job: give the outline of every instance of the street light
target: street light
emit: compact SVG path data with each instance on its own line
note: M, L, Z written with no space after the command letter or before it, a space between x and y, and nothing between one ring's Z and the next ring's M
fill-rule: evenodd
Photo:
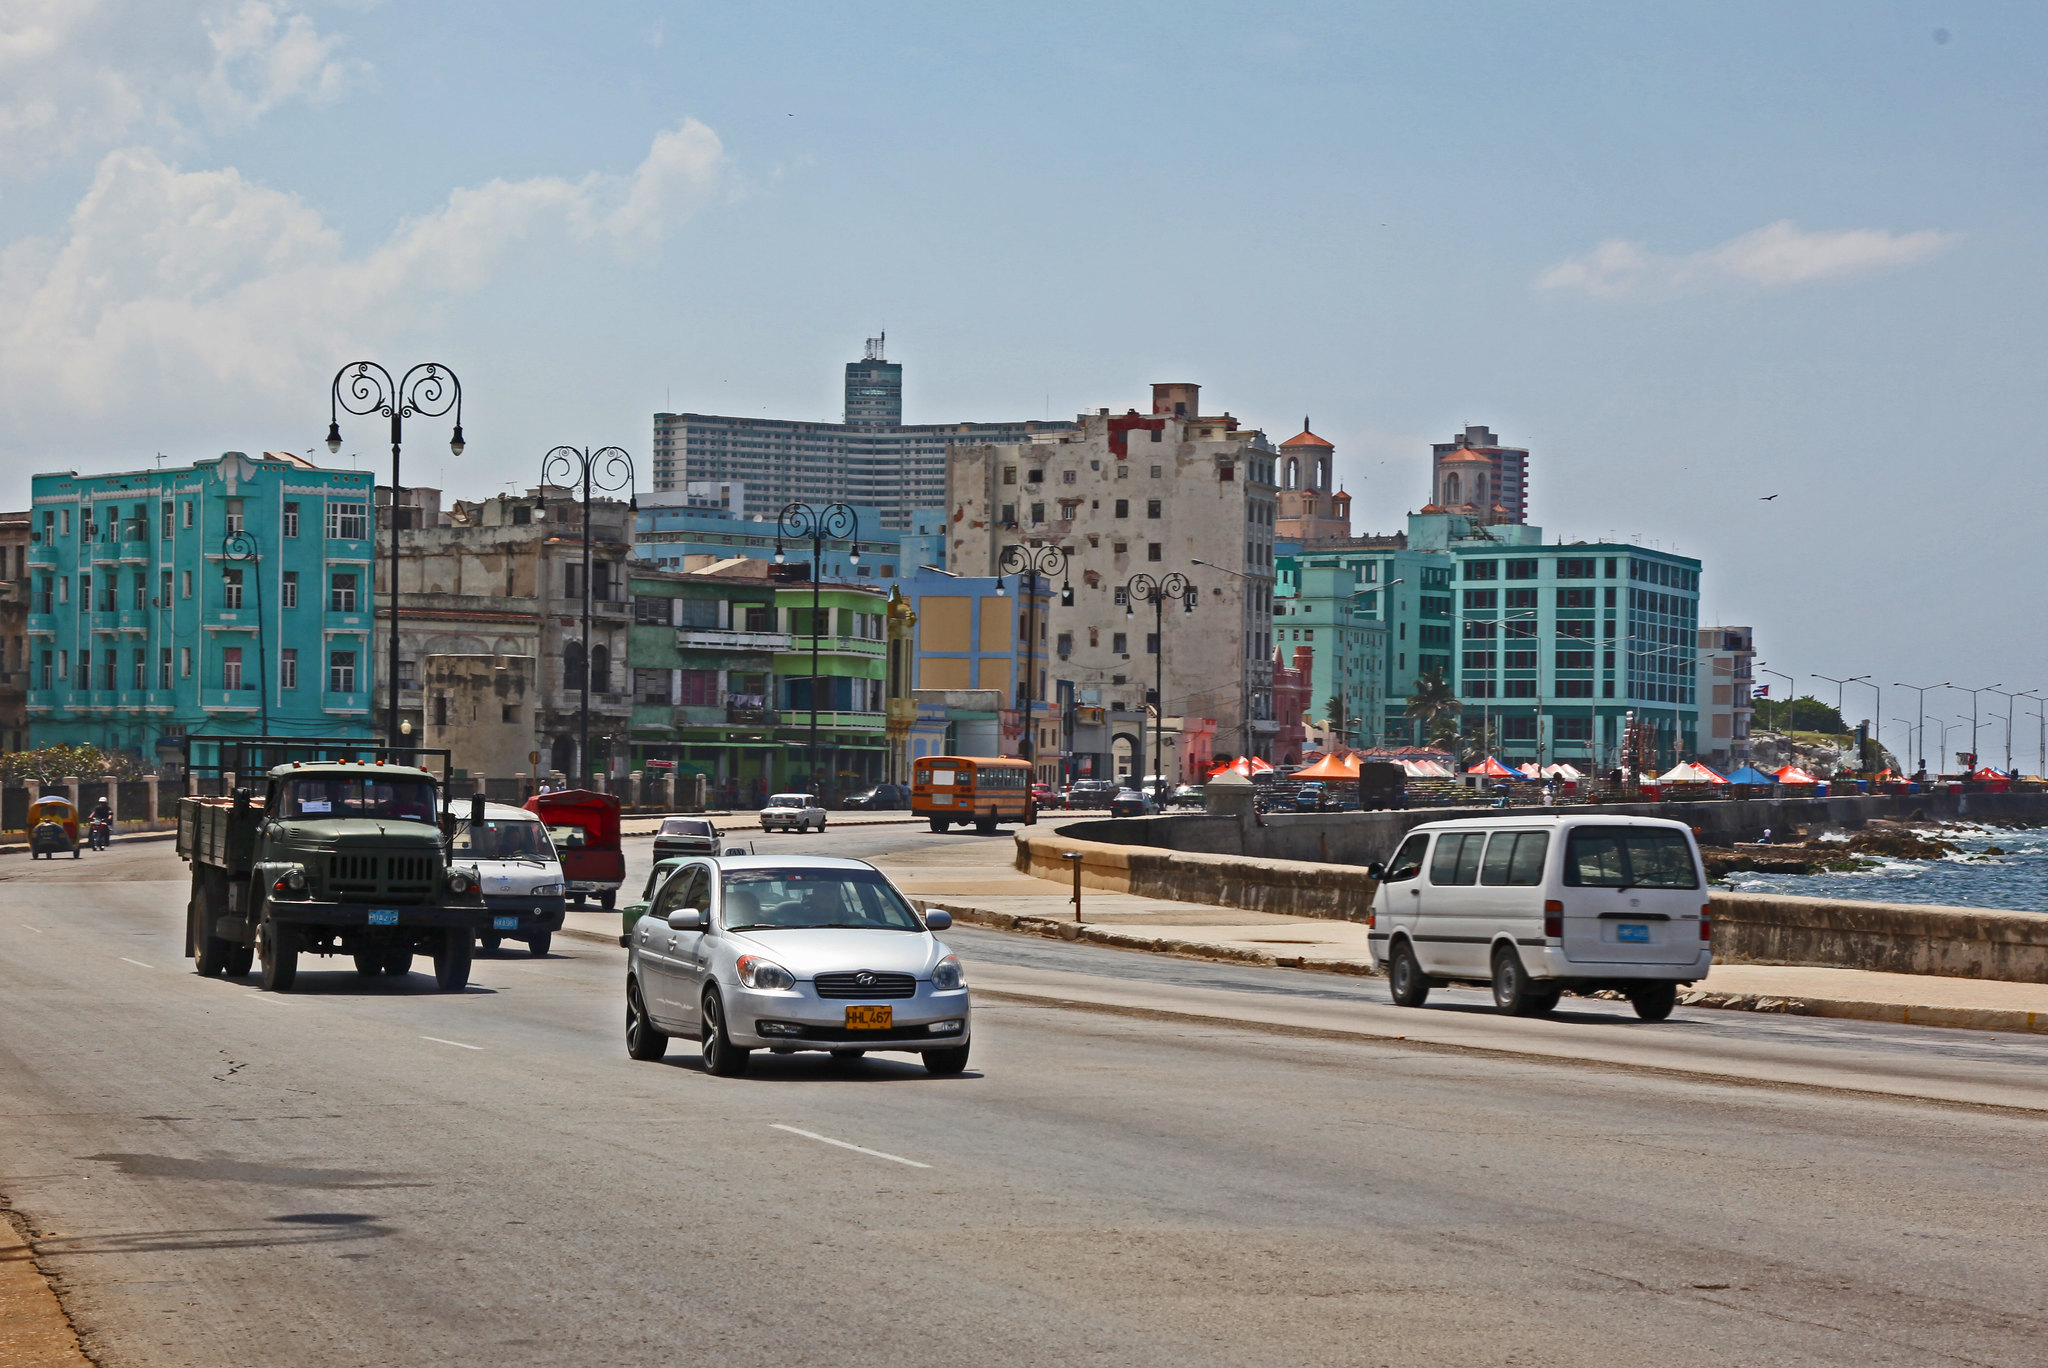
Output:
M1035 648L1040 629L1037 619L1040 577L1062 579L1060 606L1072 607L1074 600L1065 552L1058 545L1012 544L1001 549L995 586L997 597L1006 597L1004 576L1018 575L1025 602L1027 648L1024 678L1016 693L1024 715L1019 744L1021 758L1035 766L1037 751L1035 731L1036 675Z
M1944 686L1954 691L1972 693L1972 717L1971 721L1972 743L1968 768L1972 771L1979 767L1980 759L1978 728L1979 724L1978 695L1984 692L1998 690L1998 685L1967 689L1952 684Z
M2036 697L2034 691L2009 692L1995 687L1985 690L2008 698L2008 711L2006 718L2005 768L2008 774L2013 773L2012 752L2012 737L2014 701L2019 697Z
M784 506L778 516L778 530L774 561L779 565L785 563L784 539L812 541L810 577L814 594L810 621L811 671L809 682L809 729L806 755L811 779L822 807L829 797L830 784L820 781L818 744L819 660L821 617L820 597L823 549L827 539L851 539L849 562L858 565L858 515L852 507L839 501L821 507L795 501Z
M443 364L429 363L414 365L396 382L388 370L373 361L351 362L338 371L331 385L330 427L325 441L331 454L338 454L343 442L337 419L341 410L360 416L379 414L389 418L392 462L390 580L390 624L387 669L387 744L394 749L400 747L399 712L399 591L401 471L400 466L404 419L413 416L442 416L453 410L455 421L449 446L452 454L460 458L465 448L462 428L461 387L457 376Z
M1789 709L1792 701L1791 692L1796 686L1794 676L1762 668L1760 661L1754 667L1758 673L1784 680L1788 692L1783 702L1787 711L1781 718L1781 730L1787 729L1790 719Z
M1842 718L1843 699L1843 689L1847 682L1867 682L1871 677L1867 675L1839 679L1815 673L1812 677L1828 682L1835 682L1838 686L1838 699L1837 712L1838 718ZM1846 727L1846 718L1843 722Z
M1142 571L1129 579L1126 588L1126 617L1134 616L1134 604L1142 597L1153 606L1155 615L1155 709L1153 774L1164 784L1163 755L1163 733L1164 709L1163 670L1164 658L1163 610L1166 600L1179 600L1185 613L1193 613L1199 590L1176 571L1157 580Z
M1916 686L1895 681L1893 687L1913 689L1918 697L1917 711L1919 718L1917 749L1917 767L1919 771L1925 772L1924 740L1925 718L1924 695L1927 691L1953 687L1947 682L1929 686Z
M581 788L588 774L590 713L590 690L593 658L591 643L591 503L593 492L608 493L634 486L635 474L630 454L615 445L592 449L565 445L554 448L544 455L537 508L546 509L546 490L557 474L565 478L565 485L573 490L580 483L580 499L572 495L572 501L580 502L583 510L581 591L582 595L582 659L576 782ZM629 512L637 513L637 493L629 493ZM566 481L573 473L574 483Z

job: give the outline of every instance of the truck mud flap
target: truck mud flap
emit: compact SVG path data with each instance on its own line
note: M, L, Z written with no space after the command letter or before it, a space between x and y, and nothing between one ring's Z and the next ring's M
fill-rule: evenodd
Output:
M221 916L216 919L214 933L217 937L245 944L255 944L257 937L257 928L255 923L235 916Z

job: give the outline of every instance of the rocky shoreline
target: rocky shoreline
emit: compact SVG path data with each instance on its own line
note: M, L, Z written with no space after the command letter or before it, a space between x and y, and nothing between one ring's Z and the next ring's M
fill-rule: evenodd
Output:
M1786 834L1790 838L1767 845L1718 846L1701 843L1701 853L1709 878L1715 881L1736 873L1811 874L1865 870L1884 860L1936 860L1960 855L1975 859L2004 854L1996 845L1974 856L1940 835L1942 825L1875 820L1843 839L1823 839L1803 830Z

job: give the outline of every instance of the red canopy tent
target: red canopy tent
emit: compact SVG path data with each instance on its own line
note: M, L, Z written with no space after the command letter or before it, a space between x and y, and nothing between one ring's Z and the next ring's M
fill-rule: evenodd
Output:
M1274 773L1274 767L1259 757L1251 756L1240 756L1228 764L1217 766L1209 772L1208 777L1212 779L1228 771L1233 772L1248 778L1257 773Z
M1793 765L1787 765L1774 772L1776 778L1781 784L1794 785L1816 785L1819 781L1813 776Z
M1506 766L1496 758L1489 756L1481 762L1469 768L1466 773L1501 779L1526 780L1527 776Z

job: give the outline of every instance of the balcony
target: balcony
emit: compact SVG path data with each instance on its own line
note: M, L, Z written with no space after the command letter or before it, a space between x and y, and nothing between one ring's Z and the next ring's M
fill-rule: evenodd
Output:
M886 652L886 642L875 639L840 636L822 636L816 639L820 653L850 655L880 659ZM796 654L808 655L811 650L813 638L808 635L792 633L788 638L788 650Z
M775 725L777 719L777 712L768 706L766 697L759 695L728 694L725 709L725 719L729 724L754 727Z
M685 627L676 630L676 645L678 649L733 649L772 652L788 650L792 640L790 634L778 632L759 632Z
M817 714L817 725L820 730L865 730L879 733L885 729L885 714L880 712L837 711L821 709ZM811 715L808 709L783 709L779 716L779 724L785 734L809 732Z

